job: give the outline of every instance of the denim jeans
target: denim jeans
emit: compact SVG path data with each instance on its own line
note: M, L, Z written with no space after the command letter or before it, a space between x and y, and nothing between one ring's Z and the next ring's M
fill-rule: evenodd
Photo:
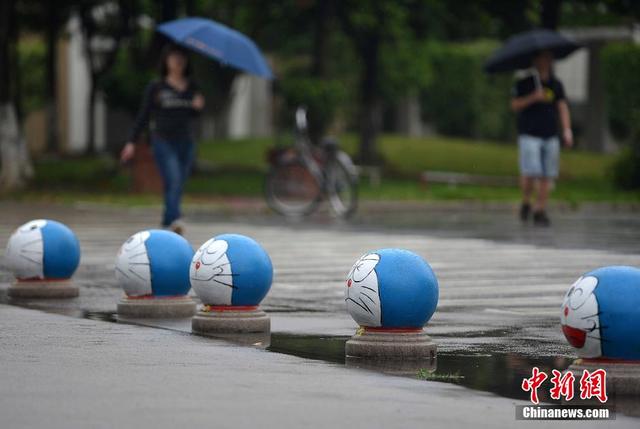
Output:
M559 167L560 141L556 136L545 139L528 135L519 135L518 139L520 171L522 176L527 177L555 179L558 175Z
M162 224L165 228L181 217L180 208L180 204L183 192L185 182L189 175L195 156L195 145L192 140L180 141L171 141L155 136L151 139L154 156L161 175L163 180L164 194L164 211Z

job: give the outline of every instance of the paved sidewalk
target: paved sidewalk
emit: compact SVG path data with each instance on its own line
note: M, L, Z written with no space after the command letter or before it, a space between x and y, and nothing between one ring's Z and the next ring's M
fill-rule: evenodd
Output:
M155 226L156 210L0 203L3 219L0 228L0 243L5 243L14 228L31 218L46 217L63 221L77 232L82 246L82 262L75 279L82 289L78 300L27 302L25 306L76 317L70 318L0 305L0 424L6 415L15 424L6 427L30 427L45 423L51 427L144 427L154 425L171 428L183 423L246 427L255 421L264 421L264 427L324 427L328 425L363 427L419 427L436 422L457 428L486 422L486 427L514 427L514 398L524 397L518 383L535 362L563 370L573 356L559 329L559 307L563 294L579 275L598 266L618 264L640 265L639 253L562 248L438 235L417 230L399 230L381 226L361 227L317 222L288 226L270 222L197 214L188 225L187 237L195 248L211 236L231 231L249 235L261 242L271 255L276 272L273 287L263 306L272 318L272 349L337 363L307 360L188 335L189 320L172 323L151 320L150 325L166 329L153 329L80 319L110 315L121 295L112 273L115 255L122 242L136 231ZM345 312L342 287L347 271L362 253L383 247L404 247L423 255L432 265L440 281L440 302L436 313L426 329L439 346L438 370L446 372L463 371L468 387L500 393L503 397L452 385L389 376L345 368L338 358L340 342L355 331L355 324ZM6 301L6 285L11 278L0 259L0 302ZM331 356L324 356L316 349L323 338L336 341ZM304 339L302 352L292 352L289 335ZM599 242L619 239L619 233L600 235ZM614 425L622 427L631 423L621 414ZM535 427L558 426L536 421Z
M475 392L449 384L421 381L344 368L244 347L234 347L226 343L162 330L72 318L0 305L0 360L2 364L0 390L0 419L3 428L47 427L52 429L95 428L166 428L189 427L243 428L254 427L277 428L309 428L348 427L354 429L440 427L512 428L531 424L516 424L514 405L526 403ZM614 423L616 427L637 428L637 422L620 415ZM573 422L562 427L603 427L601 422ZM535 427L559 427L556 422L536 422Z

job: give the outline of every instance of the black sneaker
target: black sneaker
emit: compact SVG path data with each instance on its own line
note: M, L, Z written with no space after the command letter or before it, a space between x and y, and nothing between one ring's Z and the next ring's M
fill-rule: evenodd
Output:
M520 218L522 222L527 222L529 218L531 210L531 207L529 203L523 203L520 208Z
M550 226L551 222L549 218L545 212L543 211L537 211L533 213L533 219L534 225L539 226L547 227Z

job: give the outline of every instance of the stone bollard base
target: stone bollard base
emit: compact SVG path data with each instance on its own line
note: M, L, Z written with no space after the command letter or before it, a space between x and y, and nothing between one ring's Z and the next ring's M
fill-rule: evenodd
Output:
M244 307L232 306L205 306L192 318L192 331L195 333L215 336L221 334L261 333L270 331L270 319L268 315L257 306L248 306Z
M571 371L574 375L576 380L580 380L584 370L593 371L597 369L604 369L606 372L607 392L612 396L616 395L627 396L627 395L640 396L640 361L631 361L627 362L618 360L592 359L576 359L569 367L566 371Z
M347 357L353 357L370 359L391 360L432 360L436 358L437 346L427 334L421 329L395 329L373 328L360 328L356 334L346 342L345 351Z
M13 282L7 291L8 297L15 299L63 299L74 298L79 295L79 289L70 278L63 280L25 280Z
M185 318L192 317L196 312L196 303L188 295L183 297L153 298L137 298L123 297L117 305L117 310L118 316L125 318Z

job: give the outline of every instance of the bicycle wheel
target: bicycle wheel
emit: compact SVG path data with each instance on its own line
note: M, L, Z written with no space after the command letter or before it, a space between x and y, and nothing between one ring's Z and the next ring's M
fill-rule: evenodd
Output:
M316 209L321 199L321 186L305 165L300 159L294 159L274 165L270 170L267 175L265 182L265 199L270 208L282 215L292 217L308 215Z
M326 188L327 198L333 211L338 217L347 218L351 216L357 208L358 197L357 180L348 167L340 159L336 159L328 164L327 173Z

